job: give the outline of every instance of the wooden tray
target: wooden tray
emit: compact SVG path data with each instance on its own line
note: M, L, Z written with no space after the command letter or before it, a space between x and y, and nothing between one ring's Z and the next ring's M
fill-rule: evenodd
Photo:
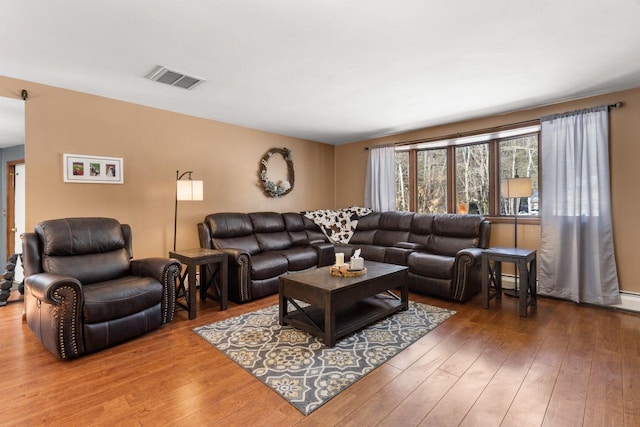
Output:
M330 274L334 276L349 277L357 277L365 275L367 271L366 266L361 270L349 270L349 264L345 264L340 266L334 266L336 265L330 267Z

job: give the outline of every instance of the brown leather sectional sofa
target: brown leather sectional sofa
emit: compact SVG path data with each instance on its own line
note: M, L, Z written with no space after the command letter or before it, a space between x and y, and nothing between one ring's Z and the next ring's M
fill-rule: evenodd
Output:
M421 214L409 212L374 212L359 219L357 227L348 244L331 244L317 225L300 213L257 212L253 213L216 213L208 215L198 226L201 247L223 250L229 254L229 299L241 303L278 292L279 275L333 264L335 252L344 252L347 260L358 247L364 259L409 266L409 288L414 291L460 302L466 301L481 289L480 266L482 249L489 246L490 222L479 215L435 214Z

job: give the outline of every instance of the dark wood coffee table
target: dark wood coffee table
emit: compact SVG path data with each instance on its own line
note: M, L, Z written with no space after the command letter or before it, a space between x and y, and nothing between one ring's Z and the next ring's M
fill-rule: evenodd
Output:
M287 324L303 330L324 339L325 345L333 348L337 339L347 335L391 314L408 308L408 294L407 267L370 261L366 261L367 274L359 277L348 277L332 276L329 271L330 267L326 267L280 276L279 291L279 321L281 325ZM287 309L289 301L296 309L291 312ZM400 289L400 298L394 293L392 289ZM308 302L309 306L302 307L299 301Z

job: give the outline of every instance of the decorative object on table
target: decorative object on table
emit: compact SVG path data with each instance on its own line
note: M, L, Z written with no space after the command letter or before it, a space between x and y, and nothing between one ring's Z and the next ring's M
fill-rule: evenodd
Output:
M354 271L359 271L364 269L364 259L360 257L361 251L361 249L357 249L354 251L354 255L350 258L349 269L349 270Z
M335 276L348 277L357 277L366 274L366 269L362 268L356 271L352 271L351 264L344 263L344 253L339 253L335 254L336 261L334 265L330 267L329 271L331 275ZM355 251L360 255L359 254L359 250Z
M343 264L339 266L337 265L331 266L329 271L332 276L351 277L357 277L365 275L367 273L367 269L363 267L362 269L358 270L351 270L349 264Z
M176 251L177 218L178 201L203 201L203 180L192 180L192 175L193 171L188 171L181 174L176 170L176 193L175 202L174 223L174 227L173 250ZM187 180L182 180L183 177L188 174Z
M344 263L344 253L336 253L336 264L330 268L330 274L334 276L351 277L357 277L365 275L367 271L364 265L364 259L360 257L361 249L356 249L348 264Z
M83 155L75 154L63 154L63 167L64 173L63 178L64 182L79 183L124 184L123 162L122 158Z
M514 224L514 247L518 249L517 238L517 233L518 215L520 208L520 198L529 197L532 195L532 182L530 177L518 177L517 171L514 177L503 181L503 196L508 199L515 199ZM515 282L513 290L505 290L505 294L512 296L518 296L518 277L515 273Z
M194 332L283 397L305 415L310 414L346 388L451 317L456 312L420 303L409 302L409 309L388 317L338 341L334 348L327 348L320 339L295 328L278 324L278 309L277 305L207 325L195 328Z
M265 194L270 197L281 197L291 192L294 186L295 180L295 176L291 150L285 147L286 148L272 148L264 154L260 162L260 168L259 177ZM287 166L287 179L283 181L274 182L269 179L268 174L268 165L269 161L274 154L281 154L285 161Z

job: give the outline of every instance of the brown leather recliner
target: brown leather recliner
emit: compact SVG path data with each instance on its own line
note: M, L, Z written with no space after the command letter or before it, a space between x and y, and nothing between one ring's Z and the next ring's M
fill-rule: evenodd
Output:
M25 274L25 291L24 296L27 324L48 350L63 360L109 347L150 331L173 320L175 301L175 284L180 268L180 262L167 258L153 258L133 260L130 226L109 218L67 218L41 222L35 228L35 232L23 234L23 258Z

